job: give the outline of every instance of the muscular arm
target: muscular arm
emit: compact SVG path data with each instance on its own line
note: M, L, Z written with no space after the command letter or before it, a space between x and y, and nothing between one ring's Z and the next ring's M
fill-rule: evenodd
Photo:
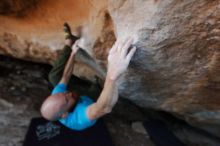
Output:
M116 84L116 80L113 80L108 77L106 77L106 78L103 90L101 93L101 94L96 103L92 104L88 109L87 113L89 117L91 120L96 119L106 114L111 112L112 109L116 103L118 99L118 89Z
M71 77L74 65L74 61L75 55L72 51L71 54L65 66L65 68L61 79L59 83L62 83L67 85L70 78Z
M117 41L112 48L109 54L108 59L108 69L106 78L103 90L102 90L101 94L96 103L93 104L88 107L87 114L90 119L91 120L96 119L106 114L111 112L112 109L116 103L118 99L118 90L117 83L116 83L118 79L126 70L128 66L130 61L136 50L136 48L132 48L129 52L128 50L132 42L132 38L127 40L128 41L122 42Z
M73 71L74 65L74 63L75 55L78 49L77 45L78 41L76 41L74 45L72 47L72 51L68 60L65 66L65 68L61 79L59 83L62 83L67 85L69 81Z

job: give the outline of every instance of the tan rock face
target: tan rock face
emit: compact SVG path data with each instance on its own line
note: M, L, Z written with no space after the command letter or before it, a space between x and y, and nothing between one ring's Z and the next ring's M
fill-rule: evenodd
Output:
M142 107L161 109L171 112L178 116L182 117L192 124L201 127L211 124L219 125L220 116L219 112L220 84L220 53L219 55L220 39L219 27L220 21L220 1L149 1L145 2L128 0L129 1L118 1L118 3L111 1L112 5L109 8L119 39L131 35L135 37L137 41L138 51L131 62L131 66L124 78L120 87L120 93ZM210 131L214 133L218 131ZM203 121L206 124L202 125Z
M78 0L74 1L66 0L59 0L55 2L51 0L42 1L30 0L32 1L18 0L12 0L8 1L4 0L0 2L0 42L0 54L9 55L18 58L40 62L47 63L52 63L56 59L57 55L57 51L61 50L63 46L64 42L63 23L68 22L73 29L80 25L87 24L87 20L91 21L91 25L85 25L94 31L92 37L89 37L89 40L94 40L94 39L100 31L96 31L103 29L99 26L102 25L102 18L95 20L92 19L92 17L99 17L100 13L105 6L106 1L101 1L96 4L89 1L84 1ZM75 67L82 69L77 70L76 74L79 75L87 77L85 78L93 79L95 74L91 69L85 67L85 65L79 64Z
M141 107L150 108L168 111L181 118L193 125L206 130L214 135L219 136L220 126L220 53L220 0L184 0L180 1L176 0L150 0L146 1L138 0L101 0L85 1L77 0L73 1L69 0L58 0L55 2L51 0L37 2L33 0L34 5L26 4L24 0L19 0L20 4L10 1L0 1L0 50L1 54L11 55L18 58L27 59L35 61L50 63L56 58L56 51L62 48L63 43L62 24L66 21L70 23L73 28L84 23L88 29L88 33L84 38L82 45L91 56L104 68L106 68L106 60L109 49L114 42L116 38L121 39L130 36L135 37L135 45L139 48L131 62L129 69L121 79L120 94L132 101ZM92 78L94 73L84 74L86 67L80 64L78 74ZM5 3L11 6L15 3L17 7L5 9Z

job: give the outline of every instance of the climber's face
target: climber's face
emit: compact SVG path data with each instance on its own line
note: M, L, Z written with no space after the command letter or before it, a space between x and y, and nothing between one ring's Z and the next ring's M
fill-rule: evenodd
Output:
M75 97L74 93L70 92L65 92L65 94L64 92L62 96L63 100L64 110L66 110L68 113L74 104L76 100Z
M74 105L76 101L76 99L72 97L75 97L72 92L66 92L64 93L58 93L54 95L49 96L44 102L41 108L41 112L43 117L49 120L57 120L61 118L65 118L70 110Z

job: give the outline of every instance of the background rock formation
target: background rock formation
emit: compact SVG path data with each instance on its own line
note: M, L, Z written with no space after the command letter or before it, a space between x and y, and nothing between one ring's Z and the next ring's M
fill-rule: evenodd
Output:
M129 69L120 81L120 94L124 97L130 100L139 106L148 109L153 109L167 111L195 126L207 131L211 135L220 138L220 53L219 49L220 45L220 0L156 0L83 0L85 1L77 0L73 1L69 0L58 0L55 2L51 0L41 1L28 1L23 0L15 1L2 0L0 3L0 53L7 55L11 55L18 58L47 63L51 63L56 57L56 52L60 49L63 44L62 24L66 21L70 23L73 28L83 24L88 28L88 34L84 39L83 46L90 55L104 68L106 67L106 59L108 51L116 38L123 39L128 36L133 36L138 49L132 61ZM94 73L85 66L81 64L78 65L76 74L93 80Z

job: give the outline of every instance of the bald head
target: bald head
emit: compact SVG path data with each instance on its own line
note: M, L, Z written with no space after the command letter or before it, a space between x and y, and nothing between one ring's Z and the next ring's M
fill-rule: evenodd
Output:
M61 117L63 113L67 112L67 103L66 98L64 93L57 93L59 94L52 95L47 98L43 103L41 107L41 112L42 116L48 120L57 120Z

